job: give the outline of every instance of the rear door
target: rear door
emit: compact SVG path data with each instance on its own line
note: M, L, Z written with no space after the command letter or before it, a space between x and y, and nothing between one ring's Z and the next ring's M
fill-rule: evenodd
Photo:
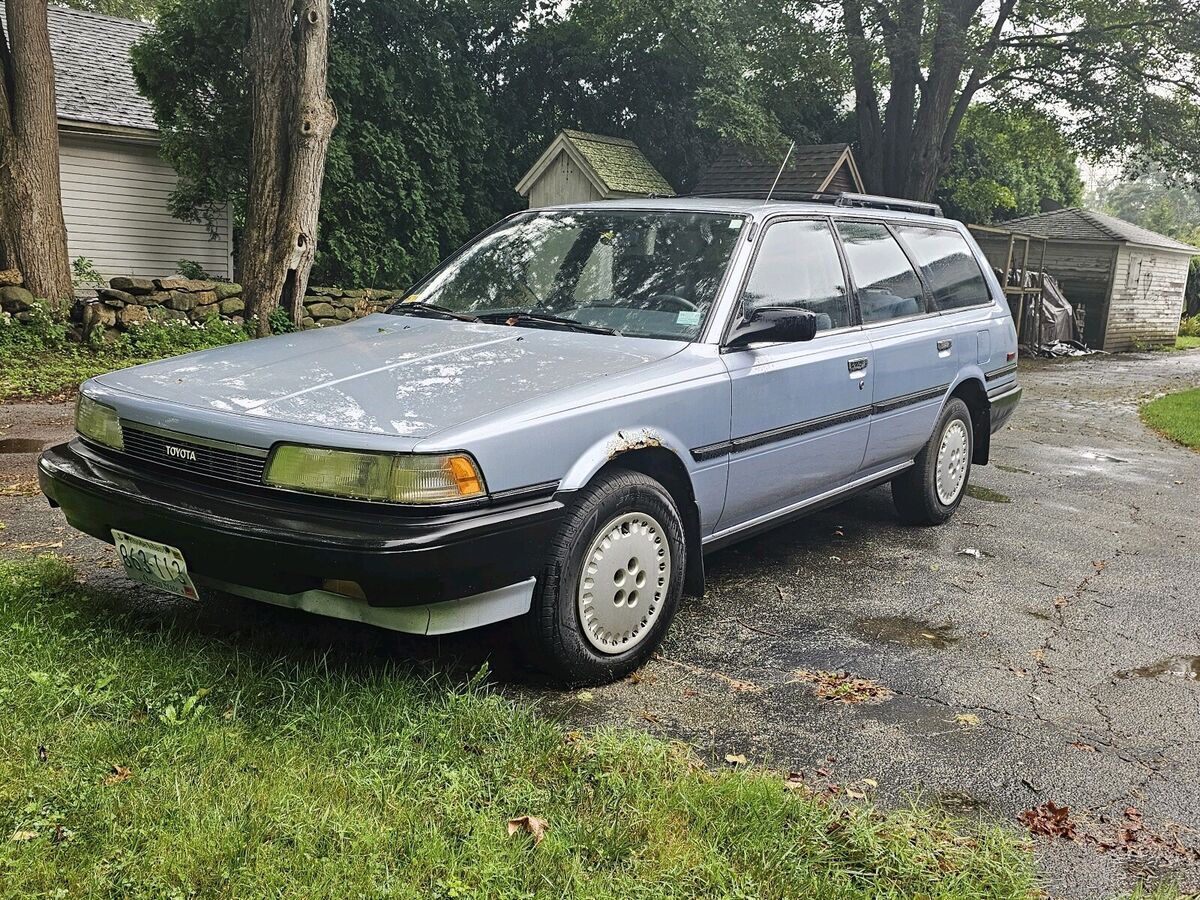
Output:
M854 319L849 288L830 221L822 217L771 220L758 240L755 258L743 290L741 315L749 314L756 306L789 306L811 311L818 317L818 334L811 342L754 345L722 355L732 382L732 434L727 501L716 531L737 528L849 482L858 471L866 448L872 393L871 345Z
M887 223L855 218L836 222L858 299L864 329L874 355L875 385L869 440L863 464L864 471L877 470L912 459L931 435L955 366L953 342L941 336L929 296L913 264Z

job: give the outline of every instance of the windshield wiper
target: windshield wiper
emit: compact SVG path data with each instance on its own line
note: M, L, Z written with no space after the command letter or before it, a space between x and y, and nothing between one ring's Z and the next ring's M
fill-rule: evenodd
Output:
M520 311L485 313L478 318L486 323L495 321L563 326L572 330L588 333L611 335L621 335L618 330L604 326L587 324L571 318L538 311L529 310Z
M411 301L397 304L389 311L398 314L432 315L443 318L469 322L478 322L482 320L471 314L457 312L446 307L421 301Z

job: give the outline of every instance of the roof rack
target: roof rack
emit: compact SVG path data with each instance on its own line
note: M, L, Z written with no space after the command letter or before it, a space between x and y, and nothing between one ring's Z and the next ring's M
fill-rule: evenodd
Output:
M844 192L836 193L780 190L776 189L773 193L766 190L755 190L693 193L689 195L694 197L740 199L765 199L769 196L773 199L826 203L837 207L876 209L910 212L939 217L945 216L939 204L883 196Z

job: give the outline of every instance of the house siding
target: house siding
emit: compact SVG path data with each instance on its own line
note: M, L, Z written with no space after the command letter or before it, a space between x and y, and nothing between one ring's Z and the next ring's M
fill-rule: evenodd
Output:
M1115 268L1106 334L1103 349L1110 352L1153 348L1175 343L1183 308L1190 256L1165 250L1125 245L1119 251Z
M529 187L529 208L536 208L556 205L596 201L604 199L588 177L577 165L566 151L561 151L536 181Z
M196 261L213 277L228 278L232 275L231 240L227 215L215 224L215 237L206 224L184 222L172 216L167 203L178 179L171 166L159 158L154 144L66 133L60 135L60 166L63 207L71 258L88 257L105 279L120 275L152 277L174 274L181 259Z

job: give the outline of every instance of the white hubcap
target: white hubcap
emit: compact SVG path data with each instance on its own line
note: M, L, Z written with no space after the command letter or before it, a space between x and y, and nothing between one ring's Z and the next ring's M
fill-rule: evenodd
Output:
M942 436L937 458L936 473L936 491L939 501L945 506L950 506L957 500L966 482L969 462L969 437L965 423L960 419L953 419L946 427Z
M577 594L579 615L585 637L596 650L609 655L626 652L644 640L658 617L669 587L671 564L670 548L663 528L653 517L641 512L621 514L603 527L592 542L584 558Z

